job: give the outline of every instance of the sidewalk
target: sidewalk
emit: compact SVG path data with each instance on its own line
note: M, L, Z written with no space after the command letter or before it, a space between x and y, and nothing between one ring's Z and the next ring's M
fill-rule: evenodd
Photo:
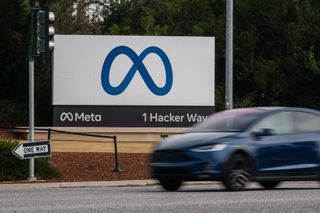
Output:
M121 181L103 181L81 182L34 182L12 183L0 183L0 189L25 188L75 188L96 187L110 187L131 186L140 186L157 185L159 181L153 180L123 180Z

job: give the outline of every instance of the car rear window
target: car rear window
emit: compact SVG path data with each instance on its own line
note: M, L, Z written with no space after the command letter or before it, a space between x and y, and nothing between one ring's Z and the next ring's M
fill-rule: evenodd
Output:
M320 116L315 114L302 112L294 112L293 115L293 120L294 128L295 132L307 132L320 131Z
M241 109L229 110L216 113L212 115L204 121L201 123L197 124L193 127L191 131L193 132L204 131L211 131L234 132L238 132L243 131L255 120L264 113L265 113L265 110L264 110L252 108L248 109Z

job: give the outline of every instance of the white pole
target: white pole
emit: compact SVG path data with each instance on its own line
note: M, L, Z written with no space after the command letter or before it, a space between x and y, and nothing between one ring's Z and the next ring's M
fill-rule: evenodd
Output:
M34 66L33 45L33 34L34 16L34 11L32 8L30 15L30 36L29 53L28 57L29 65L29 142L33 142L34 140ZM28 180L35 180L34 173L34 158L30 158L32 159L29 159L29 176Z
M225 85L225 109L228 110L233 108L233 0L227 0L226 11L226 64Z
M29 142L33 142L34 140L34 61L31 50L30 52L29 61ZM32 159L29 159L29 180L35 180L34 173L34 158L30 158Z

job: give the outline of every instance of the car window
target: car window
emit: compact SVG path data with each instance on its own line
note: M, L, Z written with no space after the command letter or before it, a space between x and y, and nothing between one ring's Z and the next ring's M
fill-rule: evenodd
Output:
M267 129L271 130L271 133L275 135L286 134L292 133L293 131L292 119L291 112L280 112L278 113L272 114L266 117L257 124L253 129L254 132L261 132L262 130Z
M265 112L264 110L254 109L236 109L232 110L228 110L216 113L212 115L204 121L195 125L192 129L191 131L195 132L202 131L227 131L225 132L232 131L243 131L255 120Z
M320 116L315 114L303 112L294 112L293 115L294 131L297 132L305 132L320 131Z

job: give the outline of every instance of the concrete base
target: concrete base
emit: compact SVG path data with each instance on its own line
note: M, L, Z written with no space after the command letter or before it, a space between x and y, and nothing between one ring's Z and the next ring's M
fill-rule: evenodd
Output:
M30 177L26 180L29 182L32 182L37 181L37 178L35 177Z

